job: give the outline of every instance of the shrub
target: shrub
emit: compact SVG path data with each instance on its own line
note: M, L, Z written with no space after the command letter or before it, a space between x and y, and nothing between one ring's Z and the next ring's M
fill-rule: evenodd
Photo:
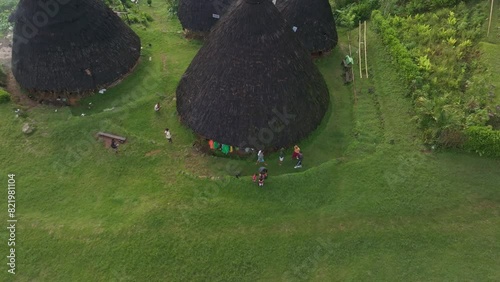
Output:
M4 90L0 88L0 104L6 103L10 101L10 97L9 93L8 93Z
M356 3L352 3L344 5L335 4L334 17L338 26L343 26L352 28L360 21L364 21L369 19L372 11L376 9L380 6L378 0L363 0Z
M3 68L0 65L0 85L1 87L5 87L7 82L7 76Z
M170 15L176 15L178 10L179 2L179 0L166 0L167 2L168 8L169 6L168 11Z
M372 22L386 48L395 67L403 77L415 109L415 120L424 133L424 139L426 143L439 145L445 147L456 147L462 145L463 129L472 126L484 126L492 115L488 85L490 85L487 75L477 59L478 50L476 40L481 33L476 26L480 19L486 19L484 14L480 9L470 8L462 3L453 8L445 8L428 13L405 16L382 15L377 9L372 12ZM433 4L426 0L420 1L407 1L401 4L415 5L414 9L423 9L435 4L441 7L450 5L455 2L446 0L438 1Z
M475 152L482 156L483 155L487 156L500 157L500 131L497 130L493 130L491 126L471 126L465 130L466 140L464 147L467 151Z
M377 31L380 35L384 44L388 47L388 50L393 59L393 61L396 65L396 67L402 70L405 80L409 84L418 77L420 76L419 66L413 61L412 56L408 50L401 42L398 38L397 33L391 25L385 18L380 11L374 10L372 13L372 21L374 24Z

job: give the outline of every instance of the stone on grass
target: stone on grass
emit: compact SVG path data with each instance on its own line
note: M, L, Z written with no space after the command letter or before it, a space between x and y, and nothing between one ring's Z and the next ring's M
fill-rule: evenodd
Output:
M34 129L35 129L34 126L28 123L24 123L22 127L22 131L23 133L28 135L32 133L33 133Z

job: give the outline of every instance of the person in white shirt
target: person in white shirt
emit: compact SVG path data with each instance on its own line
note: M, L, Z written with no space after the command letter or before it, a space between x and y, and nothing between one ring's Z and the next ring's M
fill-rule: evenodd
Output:
M166 128L164 133L165 133L166 138L169 142L170 143L174 142L172 141L172 137L170 132L168 128Z
M155 112L159 112L160 108L160 103L158 102L159 103L155 104L154 108Z

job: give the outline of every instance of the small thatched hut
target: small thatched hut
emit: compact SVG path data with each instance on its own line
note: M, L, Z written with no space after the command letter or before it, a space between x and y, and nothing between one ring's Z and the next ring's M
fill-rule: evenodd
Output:
M329 105L329 93L323 77L312 61L309 53L303 46L270 0L238 0L211 32L204 46L200 49L183 76L177 88L177 109L182 121L199 135L226 144L240 147L275 148L292 145L312 132L320 123Z
M101 0L70 0L49 2L56 4L45 6L45 1L21 0L11 18L14 23L14 38L12 64L12 70L15 77L21 86L29 91L36 99L52 101L58 97L73 98L92 93L98 89L110 86L121 79L133 69L139 60L141 44L139 37L109 8Z
M205 37L214 25L225 13L230 6L236 0L179 0L179 4L177 14L185 32L188 37Z
M328 0L277 0L276 5L281 12L284 18L295 31L300 40L309 51L314 54L320 54L331 50L337 45L338 37L331 7Z

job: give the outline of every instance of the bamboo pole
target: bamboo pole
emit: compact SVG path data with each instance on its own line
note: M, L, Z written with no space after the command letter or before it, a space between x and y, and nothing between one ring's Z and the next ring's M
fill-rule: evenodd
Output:
M491 5L490 12L489 21L487 33L487 37L489 37L490 30L491 24L493 13L494 4L494 0L491 0Z
M364 43L365 61L365 70L366 78L368 78L368 72L367 55L367 34L366 36L367 30L367 23L365 19L364 26Z
M356 106L357 102L357 95L356 91L355 78L353 65L348 69L350 69L353 85L353 90L354 102L354 106ZM351 43L351 39L350 36L351 32L349 29L348 34L349 54L349 55L352 59Z
M359 26L358 31L359 29L358 40L358 50L359 64L360 78L362 78L362 67L361 58L362 60L361 51L361 21L359 21Z
M350 30L347 35L348 37L348 43L349 51L349 55L352 56L351 47L350 32Z
M350 33L352 31L349 31L348 34L348 40L349 52L349 56L352 58L351 44ZM353 84L354 82L354 76L353 67L351 65L350 71L352 76Z

